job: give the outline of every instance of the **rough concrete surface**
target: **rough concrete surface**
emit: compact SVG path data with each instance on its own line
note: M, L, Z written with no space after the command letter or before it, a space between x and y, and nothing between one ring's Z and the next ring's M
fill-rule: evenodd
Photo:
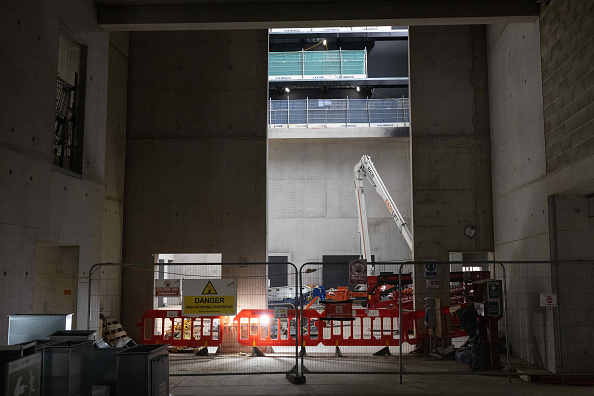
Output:
M576 387L529 383L513 377L510 384L507 377L448 375L408 375L403 378L403 384L399 384L399 376L394 374L385 375L381 374L376 375L364 374L306 375L306 384L294 385L281 374L269 375L184 377L170 377L170 394L175 396L186 395L336 395L409 394L423 395L442 394L471 395L497 395L501 394L514 395L593 395L594 387Z

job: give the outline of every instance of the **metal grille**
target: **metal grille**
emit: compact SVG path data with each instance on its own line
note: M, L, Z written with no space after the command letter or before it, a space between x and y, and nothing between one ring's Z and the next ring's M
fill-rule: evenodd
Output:
M311 128L330 127L343 126L341 127L408 126L410 119L409 98L399 98L395 99L315 99L293 100L269 100L268 106L269 122L270 127L290 127L295 126Z
M54 164L70 170L75 171L77 152L76 119L76 113L77 95L78 89L77 85L78 73L75 76L75 84L71 85L59 77L57 79L56 108L56 112L54 134Z

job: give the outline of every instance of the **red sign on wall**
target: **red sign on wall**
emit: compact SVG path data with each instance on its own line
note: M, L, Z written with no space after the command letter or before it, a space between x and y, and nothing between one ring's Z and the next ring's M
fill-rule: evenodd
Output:
M180 296L180 279L159 279L155 281L155 296Z

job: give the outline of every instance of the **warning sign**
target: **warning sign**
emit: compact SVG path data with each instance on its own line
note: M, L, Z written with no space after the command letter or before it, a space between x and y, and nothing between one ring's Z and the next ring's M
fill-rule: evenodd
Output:
M197 316L201 315L208 316L212 316L235 315L237 312L236 305L237 290L235 278L227 278L225 279L184 279L182 284L183 288L183 315L190 316Z
M217 294L217 293L214 287L211 282L212 281L208 281L208 282L203 291L202 290L202 294Z
M180 296L180 279L156 279L155 282L155 296Z

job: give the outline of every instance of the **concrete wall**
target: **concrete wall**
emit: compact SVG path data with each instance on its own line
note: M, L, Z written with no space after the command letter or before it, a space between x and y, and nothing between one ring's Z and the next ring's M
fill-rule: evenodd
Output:
M222 253L223 262L238 262L242 256L253 262L265 262L266 246L266 112L267 82L267 31L246 31L130 33L128 108L123 257L125 262L151 262L154 253ZM130 270L123 273L123 303L122 322L131 335L137 335L135 324L145 310L152 308L153 273ZM265 266L223 270L222 277L262 276L262 284L239 281L238 296L261 293L261 297L248 298L241 303L244 308L265 303Z
M449 252L488 252L493 248L489 119L485 27L481 25L467 26L442 26L410 27L409 33L412 160L414 257L418 260L436 260L449 261ZM426 285L419 275L415 286L417 305L421 307ZM449 301L449 281L440 283L439 293L442 301ZM437 276L447 280L449 267L439 265ZM466 237L465 232L466 225L473 225L477 231L473 238ZM416 274L423 273L424 268L415 268Z
M549 197L552 236L551 241L551 257L560 261L552 265L553 281L553 290L558 294L559 308L563 339L563 363L565 372L572 373L593 373L592 356L594 352L594 345L590 342L591 330L594 326L594 291L590 283L594 277L594 251L591 244L594 239L594 197L553 195ZM582 260L585 262L566 262Z
M107 105L105 150L106 150L104 195L103 206L102 262L113 263L120 263L122 259L122 246L124 191L127 102L128 48L129 36L127 32L111 32L109 36ZM99 312L106 317L120 318L120 305L121 301L120 286L121 272L118 266L103 266L93 273L93 288L91 302L91 314L90 328L98 328Z
M519 260L549 260L549 232L547 198L545 144L543 129L542 82L540 71L539 23L529 24L491 25L488 30L489 94L490 100L494 222L495 259L508 261ZM513 354L539 366L554 370L556 364L554 322L552 311L540 308L537 293L552 292L551 269L549 264L506 265L508 281L508 336ZM526 299L526 293L533 294Z
M594 2L587 0L573 0L569 1L553 0L547 5L541 5L540 25L545 141L549 190L550 194L565 193L587 194L594 192L594 113L594 72L592 68L594 61Z
M593 191L594 168L590 148L592 141L591 82L592 46L592 5L585 1L553 2L543 7L540 20L532 24L494 25L488 27L489 91L490 102L495 245L495 258L499 260L592 260L585 242L593 237L588 227L586 197L548 197L559 192L588 194ZM514 354L551 371L561 370L554 313L539 306L538 293L560 292L560 301L566 300L561 309L569 311L564 316L565 334L573 334L566 340L564 357L565 369L574 372L583 370L586 362L584 353L590 353L576 334L584 328L587 315L583 310L591 296L585 279L592 276L583 265L563 265L559 267L543 264L507 265L509 330L508 335ZM579 305L582 313L572 312ZM580 225L573 224L581 216ZM567 203L576 199L579 203Z
M410 147L407 138L392 138L358 139L269 139L269 253L290 253L292 262L298 266L307 262L320 262L323 255L360 255L357 223L358 219L354 185L354 167L364 153L369 155L405 220L409 223L411 214L410 193L410 159L408 153ZM368 182L364 182L367 213L372 253L377 261L411 258L411 252L379 195ZM318 271L304 277L304 283L322 284L322 272Z
M6 342L7 314L33 312L32 298L35 273L35 247L37 242L80 247L78 276L87 276L90 266L101 260L105 165L105 116L106 112L108 41L107 34L97 27L93 1L68 0L46 4L8 0L0 4L0 67L3 78L2 93L0 98L0 218L0 343ZM52 167L59 35L88 47L86 90L85 131L83 170L81 180L57 171ZM78 282L78 328L86 326L86 283Z

